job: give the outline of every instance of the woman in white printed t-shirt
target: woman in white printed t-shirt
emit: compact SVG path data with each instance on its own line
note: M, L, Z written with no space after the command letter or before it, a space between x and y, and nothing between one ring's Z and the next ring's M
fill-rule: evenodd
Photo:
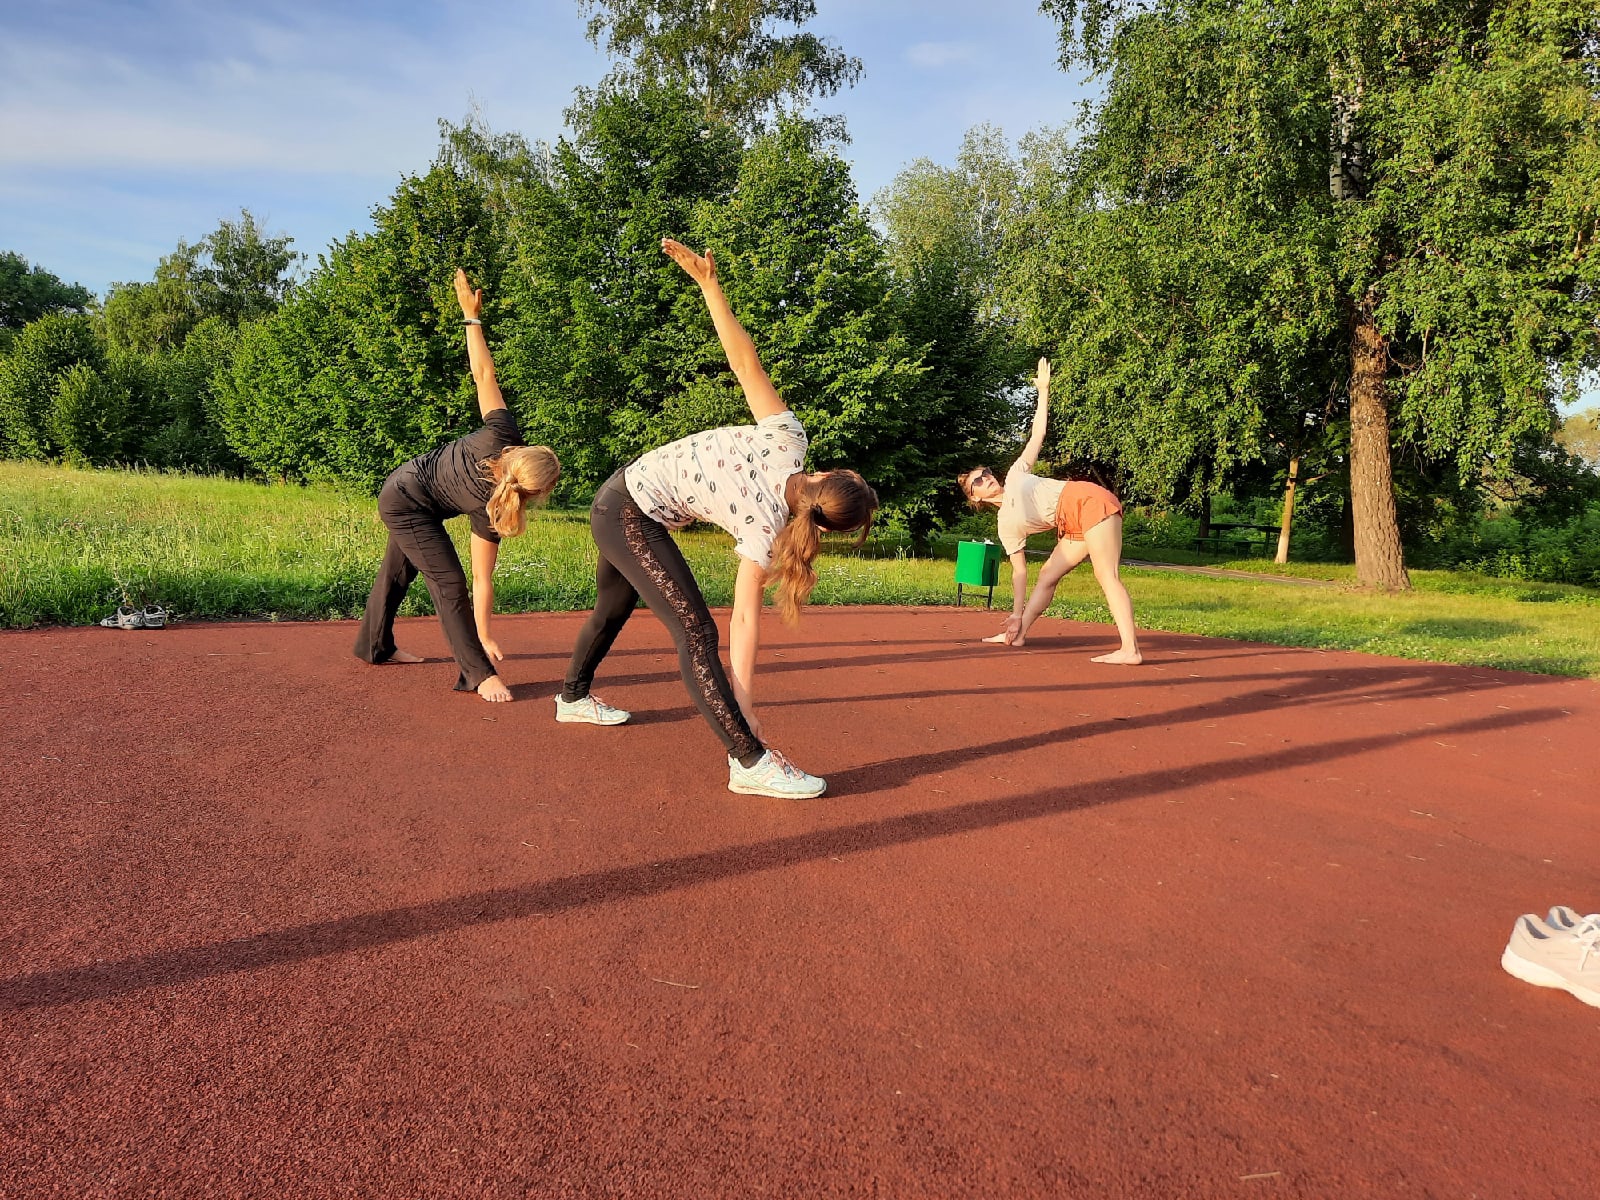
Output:
M777 578L775 602L783 619L792 625L817 580L812 564L820 549L820 531L861 531L857 544L864 540L878 502L875 491L853 470L805 473L806 433L772 386L749 336L733 314L722 291L710 251L703 258L670 238L661 247L700 285L719 337L757 424L714 429L667 444L618 471L595 495L590 522L599 552L596 608L580 633L556 707L558 721L621 725L630 715L589 694L595 672L641 597L672 632L689 695L728 750L730 791L787 798L821 795L826 785L763 744L754 705L754 676L764 589L770 575ZM717 525L733 535L739 563L730 628L731 681L718 655L718 631L696 582L669 531L697 520Z
M1118 650L1094 657L1095 662L1131 665L1141 664L1131 601L1119 575L1123 524L1121 503L1110 491L1090 482L1049 480L1031 474L1045 437L1048 417L1050 369L1048 359L1040 358L1037 377L1038 401L1029 441L1001 484L987 467L974 468L957 480L973 507L998 507L998 531L1001 544L1012 565L1014 609L1003 631L986 641L1022 646L1034 621L1050 606L1060 580L1088 556L1122 640ZM1049 559L1041 567L1032 595L1027 592L1026 537L1053 528L1060 539Z

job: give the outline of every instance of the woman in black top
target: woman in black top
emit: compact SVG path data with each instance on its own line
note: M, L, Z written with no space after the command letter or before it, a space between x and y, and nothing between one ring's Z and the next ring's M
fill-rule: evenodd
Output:
M515 536L525 531L525 506L546 500L561 474L559 462L549 447L526 447L500 392L479 317L482 295L458 268L454 282L466 325L469 359L485 427L398 467L387 479L379 496L379 513L390 533L387 549L366 606L353 653L370 663L423 661L417 656L395 648L392 625L400 604L419 571L424 577L460 672L455 690L476 690L486 701L499 702L513 698L490 662L504 657L488 628L493 605L493 575L501 536ZM442 522L460 514L470 519L473 581L470 595L460 559Z

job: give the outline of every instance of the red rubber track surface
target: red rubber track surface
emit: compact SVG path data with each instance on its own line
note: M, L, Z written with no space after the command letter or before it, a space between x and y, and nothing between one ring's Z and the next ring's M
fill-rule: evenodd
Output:
M351 623L185 625L157 632L75 629L1 634L0 1195L7 1197L884 1197L1593 1196L1600 1098L1600 1011L1505 975L1498 960L1515 916L1557 903L1600 909L1600 688L1589 682L1154 634L1143 669L1094 665L1109 630L1047 621L1024 651L978 644L999 622L984 611L815 609L796 633L769 626L759 682L768 739L831 784L821 801L783 802L728 794L722 749L688 702L664 628L641 612L604 666L596 692L637 715L627 728L555 725L551 701L582 613L498 618L514 705L458 694L435 621L402 622L401 643L433 661L371 669L350 657Z

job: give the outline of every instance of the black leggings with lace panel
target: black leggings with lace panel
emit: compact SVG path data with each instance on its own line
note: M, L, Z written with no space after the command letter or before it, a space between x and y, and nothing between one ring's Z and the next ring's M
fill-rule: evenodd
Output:
M570 702L588 695L597 668L632 614L640 597L671 632L678 652L682 675L692 700L722 741L729 755L742 760L761 753L764 747L751 730L737 702L718 652L718 630L695 580L669 530L643 512L630 495L620 470L597 492L591 511L591 528L599 553L596 607L579 634L565 679L564 698Z

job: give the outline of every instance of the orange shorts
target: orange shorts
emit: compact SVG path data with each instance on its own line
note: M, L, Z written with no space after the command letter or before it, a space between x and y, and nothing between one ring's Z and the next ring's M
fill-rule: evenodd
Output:
M1055 527L1058 537L1074 540L1083 540L1085 532L1109 517L1119 515L1124 511L1118 498L1107 489L1090 482L1068 481L1061 492L1055 514Z

